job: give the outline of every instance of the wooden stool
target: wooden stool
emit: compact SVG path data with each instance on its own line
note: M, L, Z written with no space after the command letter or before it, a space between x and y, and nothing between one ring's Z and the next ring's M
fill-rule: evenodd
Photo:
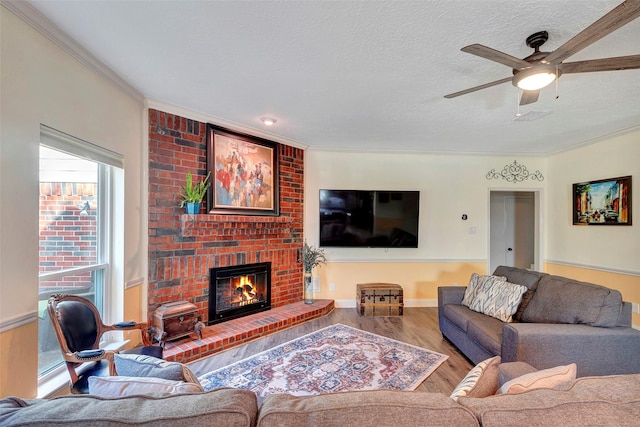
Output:
M403 316L403 290L401 286L397 284L381 283L367 283L365 284L357 284L357 292L356 299L358 314L365 316Z

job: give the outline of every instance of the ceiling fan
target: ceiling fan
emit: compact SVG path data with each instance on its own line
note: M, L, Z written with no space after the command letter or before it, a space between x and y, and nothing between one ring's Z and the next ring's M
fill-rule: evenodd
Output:
M446 95L445 98L452 98L504 83L510 82L524 91L520 100L520 105L532 104L538 100L540 89L551 83L563 74L574 73L636 69L640 68L640 55L633 55L563 63L563 61L600 39L640 16L640 0L626 0L568 41L552 52L546 52L540 51L540 47L547 41L549 34L545 31L537 32L526 39L526 45L534 49L534 53L522 59L510 55L479 44L473 44L462 48L461 50L508 66L513 68L513 76L502 79Z

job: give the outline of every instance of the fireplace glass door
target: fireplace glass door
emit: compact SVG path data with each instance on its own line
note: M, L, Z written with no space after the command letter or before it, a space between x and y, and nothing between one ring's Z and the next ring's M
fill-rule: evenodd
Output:
M209 307L209 324L215 323L270 309L271 263L258 263L256 264L246 264L237 266L212 268L210 272Z

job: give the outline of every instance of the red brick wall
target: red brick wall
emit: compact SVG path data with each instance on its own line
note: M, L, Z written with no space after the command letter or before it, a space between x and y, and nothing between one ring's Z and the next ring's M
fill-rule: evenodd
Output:
M205 214L205 205L197 217L184 215L184 209L179 207L181 188L189 171L200 181L207 174L205 123L150 109L149 114L149 284L148 293L149 317L160 304L180 300L187 300L195 304L203 321L208 321L209 268L249 263L272 261L272 306L276 307L302 300L302 267L297 256L303 242L303 150L281 144L279 148L280 217L258 216L218 215Z
M40 258L39 265L39 272L57 271L96 263L96 183L42 182L40 186L39 251ZM75 275L69 275L64 278L40 283L40 288L77 287L90 286L93 281L90 273L82 273ZM79 208L89 201L89 209L85 211Z

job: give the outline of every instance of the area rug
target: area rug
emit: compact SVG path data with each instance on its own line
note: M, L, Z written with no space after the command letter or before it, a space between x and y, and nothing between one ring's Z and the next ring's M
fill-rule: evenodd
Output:
M410 391L416 388L446 360L448 356L341 324L336 324L298 338L225 367L203 375L198 378L206 392L219 386L252 390L260 397L273 394L286 393L299 396L351 391L384 389Z

